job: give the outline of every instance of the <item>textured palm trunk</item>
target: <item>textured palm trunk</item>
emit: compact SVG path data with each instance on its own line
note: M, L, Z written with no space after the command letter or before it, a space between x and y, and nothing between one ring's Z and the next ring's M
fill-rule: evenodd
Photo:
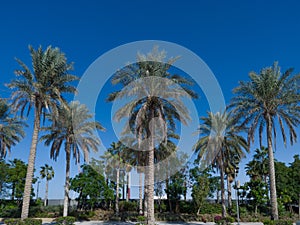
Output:
M25 184L23 198L23 200L21 218L22 219L28 218L29 211L30 199L32 187L32 182L35 164L36 155L36 151L38 138L40 127L40 107L36 106L35 108L34 125L32 139L29 157L27 170Z
M47 206L48 196L48 187L49 181L50 180L46 179L45 195L44 204L44 206Z
M226 217L226 210L225 195L225 188L224 175L224 171L223 164L222 164L220 169L221 185L221 193L222 209L222 217Z
M143 192L142 187L143 175L141 171L139 174L139 214L142 215L143 213Z
M217 203L216 201L217 205L220 201L220 192L221 191L217 190L217 201L216 199Z
M121 169L117 168L116 181L116 197L115 208L116 214L118 217L119 213L119 182L120 174L120 170Z
M65 185L64 202L63 211L63 215L64 217L68 216L69 198L69 194L70 176L70 146L71 145L67 144L66 149L66 170Z
M274 158L272 142L272 132L271 119L269 115L267 117L267 137L268 145L269 165L269 170L270 188L270 192L271 212L271 218L275 220L278 220L278 212L277 197L276 188L275 173Z
M153 225L155 224L154 207L154 144L155 128L153 123L151 128L150 126L151 132L150 141L149 145L148 160L147 166L148 170L147 175L148 173L148 177L147 181L148 183L147 198L147 221L146 221L148 225ZM154 110L152 110L151 115L152 120L155 116L154 115Z
M148 180L149 182L148 170L146 166L145 171L144 186L144 215L147 219L148 213Z
M227 175L227 183L228 199L228 210L231 215L232 207L232 191L231 182L229 178L229 175Z
M153 225L155 224L154 209L154 149L153 149L149 151L148 166L149 171L148 172L148 185L147 202L147 224L149 225Z
M130 199L130 172L127 172L127 180L126 178L127 182L127 186L126 191L127 191L126 196L126 201L128 202Z

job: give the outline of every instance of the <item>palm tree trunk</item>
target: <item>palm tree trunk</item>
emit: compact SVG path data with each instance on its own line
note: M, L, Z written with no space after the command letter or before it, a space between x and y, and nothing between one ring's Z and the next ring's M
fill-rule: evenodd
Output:
M69 196L69 191L70 169L70 146L67 142L66 151L66 171L65 186L64 203L63 211L63 215L64 217L68 216Z
M116 173L117 171L116 178L116 197L115 208L116 214L118 217L119 213L119 184L120 170L118 166Z
M268 115L267 118L267 137L268 145L269 163L269 167L270 191L271 211L271 218L275 220L278 220L278 212L277 197L276 188L275 173L274 158L272 142L272 128L270 115Z
M148 153L148 164L147 162L148 170L148 184L147 203L147 225L153 225L155 224L154 207L154 147L155 149L154 144L155 129L153 123L151 128L150 126L150 137L148 134L148 136L150 139L149 147L150 151ZM151 118L154 118L154 110L152 110L151 113Z
M47 178L46 181L45 193L44 206L47 206L48 196L48 186L49 182Z
M146 166L145 170L144 185L144 215L146 219L148 215L148 182L149 180L148 173L149 172Z
M225 188L224 175L224 171L223 162L220 169L221 185L221 193L222 209L222 217L226 217L226 210L225 195Z
M39 106L36 106L35 108L34 125L32 139L29 157L27 170L25 184L23 198L23 200L21 218L22 219L28 218L29 211L30 199L32 187L32 182L35 164L36 154L36 150L38 138L40 127L40 111L41 111Z
M130 199L130 172L131 171L127 172L127 180L126 178L127 182L127 186L126 191L127 191L126 196L126 201L128 202Z
M15 182L12 183L12 187L11 200L13 201L15 197Z
M143 175L141 171L139 174L139 214L142 215L143 213L143 196L142 187L142 183Z
M169 183L168 172L167 174L166 178L167 177L165 181L166 185L167 199L169 206L169 212L172 212L173 211L172 207L172 203L170 198L169 189Z
M229 175L227 175L227 183L228 199L228 210L231 215L232 207L232 190L231 183L229 177Z
M154 149L153 149L149 151L148 166L148 184L147 203L147 224L150 225L154 225L155 221L154 212Z
M255 217L257 217L258 205L256 203L255 208Z

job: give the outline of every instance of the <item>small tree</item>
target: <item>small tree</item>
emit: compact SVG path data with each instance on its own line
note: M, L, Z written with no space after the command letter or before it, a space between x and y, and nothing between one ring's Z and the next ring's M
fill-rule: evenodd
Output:
M169 205L171 206L175 205L175 213L179 213L179 202L181 198L184 194L186 190L186 188L184 184L185 180L184 174L182 170L180 171L179 171L175 174L171 176L169 180L168 189L165 190L169 197L172 204ZM174 209L170 208L170 212L171 211Z
M249 190L249 191L246 196L253 207L255 212L255 216L257 216L258 208L259 207L265 207L268 200L268 196L267 187L265 183L263 181L259 180L253 180L253 179L243 185Z
M193 202L197 210L197 214L199 214L209 194L210 190L210 180L209 178L210 176L207 170L202 171L198 168L200 167L196 167L190 170L191 178L193 182L192 190L192 194Z
M111 200L113 197L113 190L110 189L106 183L103 175L95 171L92 166L88 165L84 165L80 167L82 168L82 172L74 177L70 182L70 189L75 191L75 192L79 193L79 195L77 199L78 201L78 208L82 209L86 209L86 205L88 204L92 210L95 208L96 204L97 203L103 199L107 201Z

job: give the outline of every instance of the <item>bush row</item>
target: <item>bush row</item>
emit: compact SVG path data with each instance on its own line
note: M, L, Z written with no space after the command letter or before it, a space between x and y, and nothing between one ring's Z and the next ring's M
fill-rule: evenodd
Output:
M8 219L4 220L4 223L7 225L42 225L42 220L40 219L34 219L28 218L23 220L19 219Z

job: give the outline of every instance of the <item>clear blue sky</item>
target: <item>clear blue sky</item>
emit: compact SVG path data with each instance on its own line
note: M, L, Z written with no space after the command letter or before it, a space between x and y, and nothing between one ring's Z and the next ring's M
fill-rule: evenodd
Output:
M56 1L12 1L1 2L0 13L0 74L1 78L0 91L2 97L9 97L9 91L2 85L14 78L14 70L18 68L15 57L22 59L25 63L30 64L28 48L29 43L35 47L51 45L59 47L67 56L69 61L75 62L75 69L74 74L81 76L90 64L103 53L118 46L129 42L141 40L162 40L177 43L193 51L204 60L214 73L220 84L227 102L232 97L231 90L237 86L239 80L247 80L249 71L258 71L265 66L269 66L277 59L283 70L293 66L296 72L300 72L300 63L299 59L300 47L300 3L296 1L217 1L213 0L175 1L164 0L160 1L129 0L125 1ZM55 167L56 177L50 184L49 198L62 198L63 194L64 170L65 166L63 150L57 162L50 161L48 149L39 144L37 155L36 169L47 162ZM20 158L27 162L32 129L28 128L27 137L19 145L12 149L12 154L6 159ZM279 138L276 155L280 161L291 162L292 156L299 153L299 144L284 149ZM109 146L111 132L107 131L103 138ZM107 127L108 119L103 118L99 115L98 120ZM41 182L40 196L44 196L44 182ZM72 175L76 174L77 168L72 162Z

